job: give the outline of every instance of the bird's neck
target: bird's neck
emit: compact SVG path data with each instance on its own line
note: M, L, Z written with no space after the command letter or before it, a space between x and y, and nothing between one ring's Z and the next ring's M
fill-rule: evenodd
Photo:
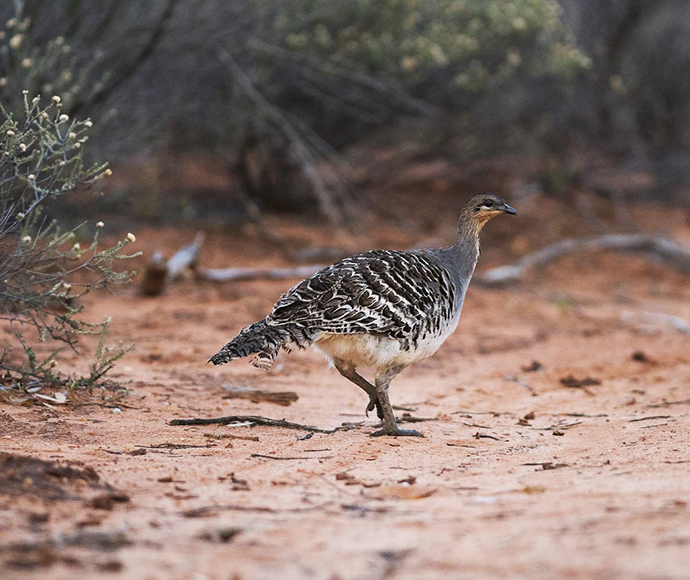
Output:
M468 219L464 216L462 216L458 225L458 236L456 242L448 249L452 257L453 262L460 267L460 273L461 277L470 277L473 273L480 254L479 235L484 224L472 219Z

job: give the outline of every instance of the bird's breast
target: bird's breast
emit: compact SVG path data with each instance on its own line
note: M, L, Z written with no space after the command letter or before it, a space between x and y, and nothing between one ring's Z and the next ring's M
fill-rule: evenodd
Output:
M366 366L380 368L398 365L406 366L415 362L431 357L455 330L459 320L459 312L454 317L442 321L432 330L423 330L413 339L400 339L374 334L347 334L323 333L315 339L314 346L323 353L331 360L336 359L342 360L357 366Z

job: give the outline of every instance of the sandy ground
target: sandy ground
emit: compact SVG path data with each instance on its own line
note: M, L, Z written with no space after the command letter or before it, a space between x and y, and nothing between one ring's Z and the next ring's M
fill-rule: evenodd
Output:
M113 393L69 393L67 406L0 404L0 452L49 461L36 464L0 457L0 577L4 580L43 578L219 579L306 578L332 580L473 578L690 579L690 338L665 319L644 312L671 314L690 320L690 280L663 266L635 257L589 254L559 260L521 286L504 290L470 289L458 330L432 359L409 369L394 381L390 393L399 413L429 420L414 424L427 438L369 438L376 421L364 416L365 396L311 351L283 357L279 371L268 375L241 361L215 369L204 361L246 324L264 315L289 282L250 282L213 286L183 280L158 299L141 299L132 287L88 302L90 316L113 316L111 340L136 341L136 349L113 370L112 378L131 382L125 399L107 401ZM262 426L170 426L170 419L232 415L280 418L328 429L350 422L352 428L329 434ZM294 392L299 398L289 406L225 397L235 387ZM232 248L239 264L275 263L279 259L242 240ZM184 236L168 232L139 233L140 248L171 247ZM227 264L224 239L210 236L205 256L215 265ZM65 367L87 363L66 359ZM501 261L489 248L489 261Z

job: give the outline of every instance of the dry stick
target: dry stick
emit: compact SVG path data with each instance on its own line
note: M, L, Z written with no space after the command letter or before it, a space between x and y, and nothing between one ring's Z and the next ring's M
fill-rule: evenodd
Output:
M513 264L494 268L477 277L476 282L484 286L496 286L512 284L521 280L531 268L545 264L560 256L582 250L602 249L620 251L644 252L658 256L670 265L684 273L690 273L690 249L684 248L670 240L662 237L652 237L642 234L612 234L589 239L566 239L529 254L523 257Z
M665 238L655 238L640 234L612 234L590 239L566 239L525 256L513 264L494 268L475 277L476 283L487 287L507 285L520 281L532 267L545 264L560 256L584 250L599 249L650 253L659 257L682 272L690 274L690 249L686 249ZM310 265L287 268L241 268L207 269L197 272L200 278L215 282L266 280L277 280L309 277L321 269L325 265Z
M239 281L264 280L279 280L295 278L305 278L314 274L326 266L323 265L311 265L286 268L254 268L250 267L242 268L212 268L200 270L197 273L198 277L205 280L216 282Z
M340 431L345 431L353 429L353 424L346 424L329 430L287 421L283 419L273 419L260 416L244 415L233 415L215 418L206 418L174 419L169 422L170 426L189 425L198 425L219 424L242 423L246 422L269 426L308 431L312 432L330 434ZM435 421L435 418L419 418L404 414L397 422L416 422Z
M225 424L241 422L250 422L261 425L271 426L330 434L345 428L340 427L329 430L321 429L316 427L304 425L287 421L283 419L278 420L259 416L245 415L234 415L224 417L212 418L173 419L169 422L170 426L183 425L197 425L220 424Z
M629 422L638 422L650 420L667 419L671 417L670 415L657 415L653 416L650 416L639 418L629 420Z
M685 400L674 401L659 403L660 404L647 405L646 408L661 408L674 405L681 405L690 404L690 398Z
M251 457L255 458L259 458L277 460L297 460L320 459L331 458L334 456L308 456L310 457L302 456L276 456L260 454L256 453L252 453Z

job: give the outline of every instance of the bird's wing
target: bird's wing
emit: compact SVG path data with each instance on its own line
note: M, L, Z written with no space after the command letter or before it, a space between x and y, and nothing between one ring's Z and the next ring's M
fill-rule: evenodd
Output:
M422 252L408 252L379 250L350 257L323 269L294 287L282 296L266 319L268 325L287 326L301 330L307 337L319 332L350 334L367 333L383 335L403 340L412 340L426 330L432 331L440 321L451 317L457 291L449 273L433 258Z

